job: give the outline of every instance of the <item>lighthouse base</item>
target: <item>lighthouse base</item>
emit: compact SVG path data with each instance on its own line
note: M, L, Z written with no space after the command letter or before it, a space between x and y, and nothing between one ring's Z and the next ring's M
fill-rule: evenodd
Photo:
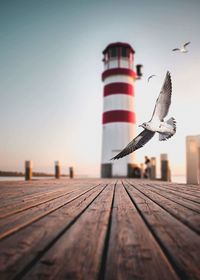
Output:
M112 163L103 163L105 164L101 164L101 178L114 178L119 177L136 178L141 178L141 171L139 167L138 167L134 164L127 164L127 175L125 176L116 176L116 174L113 174L114 172L113 168Z
M104 163L106 164L101 164L101 178L112 178L112 164L110 163Z

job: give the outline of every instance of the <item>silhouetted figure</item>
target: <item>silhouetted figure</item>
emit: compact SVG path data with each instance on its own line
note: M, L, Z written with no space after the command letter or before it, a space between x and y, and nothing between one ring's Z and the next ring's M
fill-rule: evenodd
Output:
M150 180L151 176L151 163L150 159L146 156L145 157L145 163L146 167L144 173L144 178L149 178Z

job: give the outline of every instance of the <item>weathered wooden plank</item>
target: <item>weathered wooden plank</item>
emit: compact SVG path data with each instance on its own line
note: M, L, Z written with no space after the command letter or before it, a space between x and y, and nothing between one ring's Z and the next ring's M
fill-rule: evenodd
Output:
M29 188L28 188L25 186L19 189L18 188L14 191L10 193L6 192L4 189L0 188L0 190L2 194L0 200L0 204L2 207L11 205L14 203L12 202L17 203L22 201L25 196L27 200L30 199L30 201L33 197L37 197L39 198L43 196L45 196L45 194L52 194L56 192L56 191L60 191L68 189L64 186L54 186L56 187L52 188L53 183L52 181L52 185L48 187L41 187L33 186Z
M48 194L50 193L43 194L39 196L34 195L31 199L27 199L27 197L25 196L21 199L15 200L14 199L13 204L3 205L5 206L0 207L0 219L5 218L12 215L26 210L44 203L49 202L55 199L71 193L75 191L65 191L61 190L63 191L58 191Z
M0 198L1 206L4 202L8 203L11 202L12 204L13 199L21 198L25 196L29 198L31 194L32 196L37 195L44 195L47 193L55 192L57 190L61 190L72 189L77 186L81 186L82 184L82 187L87 186L91 184L98 184L103 182L98 179L93 180L89 179L85 180L81 180L73 179L75 180L71 181L68 179L55 180L51 179L53 180L46 180L30 181L14 182L10 182L10 186L8 182L7 181L7 186L1 186L2 182L0 182Z
M198 197L198 195L187 193L182 190L178 190L174 189L171 187L166 185L162 185L149 183L148 186L152 187L156 190L162 191L164 193L170 194L175 197L174 198L174 199L178 199L178 201L182 199L187 202L187 201L192 202L191 205L196 204L197 204L198 209L200 209L200 197Z
M0 207L0 218L4 218L17 213L21 212L25 210L55 199L74 192L80 190L88 188L90 186L94 186L94 184L79 184L81 183L75 185L73 184L71 185L66 188L66 187L63 188L59 187L59 189L55 191L51 191L51 192L47 191L44 193L32 194L27 196L27 195L24 196L20 199L11 199L12 202L6 205L5 204Z
M145 195L145 193L141 192L140 188L130 185L125 185L126 188L133 201L146 221L149 227L174 266L179 275L181 279L200 279L200 268L199 264L200 254L200 237L194 232L171 215L156 203L150 199L150 197Z
M185 189L192 190L190 191L195 191L199 193L200 191L199 185L186 184L182 184L172 183L170 184L172 185L178 188L178 187L182 188L183 187Z
M118 184L116 188L112 218L108 252L105 271L105 279L110 280L139 279L178 279L175 272L156 241L149 231L140 215L131 201L122 185Z
M100 267L100 261L102 256L105 238L109 220L113 196L113 185L109 185L94 201L79 218L57 241L43 256L31 270L25 275L23 279L60 279L58 280L67 279L83 279L97 279Z
M9 235L17 231L39 219L61 207L80 196L81 195L93 188L97 187L98 186L93 186L92 188L91 186L85 190L79 190L69 194L57 198L52 201L41 204L26 210L22 212L17 213L4 219L0 220L0 239L4 238Z
M197 203L193 201L187 199L180 195L174 193L174 192L164 189L158 185L146 184L141 184L141 186L146 187L148 187L148 190L150 190L155 193L161 195L166 198L176 203L186 207L187 208L192 210L198 213L200 213L200 204Z
M187 198L193 201L193 200L198 202L199 204L200 200L200 191L194 190L193 190L186 188L186 185L177 187L177 185L159 184L159 187L162 187L163 189L173 191L173 192L178 194L182 196L183 195L184 195L183 197ZM157 186L156 182L155 185L153 182L153 185Z
M96 188L94 188L72 201L25 228L6 238L0 241L0 279L11 279L15 278L22 279L22 275L38 261L39 259L52 245L74 222L79 216L101 192L105 187L107 185L101 185ZM75 241L79 244L79 238ZM73 260L76 261L75 257Z
M169 199L165 197L158 193L152 192L152 190L150 190L148 186L142 186L142 185L130 180L129 182L138 190L146 196L156 203L161 207L167 211L172 215L178 219L193 230L198 233L200 233L200 215L192 210L187 208L186 207L176 203L176 202Z
M146 179L141 180L140 179L136 179L136 180L138 184L140 180L141 181L143 184L146 180L146 183L152 183L154 185L159 184L161 186L171 186L173 188L189 191L194 192L199 194L200 190L200 187L197 185L186 184L180 183L169 182L157 180L152 180L150 181Z
M1 210L4 214L9 213L6 219L2 219L2 225L8 232L0 242L0 279L91 279L165 279L162 275L169 275L169 279L177 276L182 279L200 279L198 266L200 241L197 234L200 230L200 218L198 214L199 187L145 180L129 180L135 187L126 184L127 193L119 184L117 188L113 212L111 216L113 188L102 191L108 181L112 184L113 180L65 180L51 180L24 182L9 182L3 185L0 181L0 204L5 203ZM108 263L112 264L113 252L118 278L112 278L115 273ZM92 188L97 182L102 184L96 188ZM14 232L8 230L19 226ZM112 236L116 239L118 243L114 243ZM137 242L143 244L137 247ZM11 207L12 200L15 204ZM166 273L160 274L166 269ZM112 222L115 216L115 223ZM147 246L147 251L143 248ZM112 253L108 254L109 249Z
M3 188L0 185L0 193L1 197L0 201L0 205L3 206L13 205L13 201L15 203L21 202L24 198L25 196L26 200L28 200L32 201L33 198L39 198L44 196L48 194L52 194L58 191L58 192L75 190L78 187L88 187L89 185L102 183L102 181L98 180L72 180L74 181L66 180L51 180L46 181L42 181L41 183L37 181L31 183L33 184L29 186L25 186L27 182L21 182L20 185L20 189L16 186L12 186L8 187L10 191L8 194L7 189Z
M56 180L52 179L50 180L42 180L24 181L14 181L4 182L0 182L0 189L2 190L1 195L1 196L5 194L10 195L12 195L19 190L23 190L27 193L31 192L32 193L36 193L39 191L41 191L47 187L47 190L55 189L55 187L57 187L63 184L63 182L68 182L65 180Z
M78 180L74 179L73 181L68 180L68 179L55 180L51 179L53 180L41 180L35 181L11 182L10 185L4 186L1 185L2 182L0 182L0 198L8 200L10 199L8 198L12 199L26 195L28 198L30 194L31 195L40 195L52 192L52 191L55 192L55 190L64 189L72 189L77 186L87 186L91 184L98 184L103 182L98 179L93 180ZM3 201L4 200L0 200L2 203Z

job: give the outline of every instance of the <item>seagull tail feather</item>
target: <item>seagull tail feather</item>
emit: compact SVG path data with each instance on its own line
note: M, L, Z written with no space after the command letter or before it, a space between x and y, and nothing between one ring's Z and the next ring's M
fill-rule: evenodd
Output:
M173 136L176 132L176 122L175 118L171 117L173 118L171 118L165 122L173 127L173 133L166 133L168 134L159 133L159 141L165 141Z
M171 117L171 118L167 120L167 124L171 125L173 128L174 132L176 132L176 122L175 118Z

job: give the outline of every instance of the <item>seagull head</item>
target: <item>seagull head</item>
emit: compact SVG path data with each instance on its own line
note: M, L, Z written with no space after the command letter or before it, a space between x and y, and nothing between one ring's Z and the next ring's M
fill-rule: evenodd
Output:
M148 126L146 122L142 123L144 124L139 125L139 127L142 127L146 129Z

